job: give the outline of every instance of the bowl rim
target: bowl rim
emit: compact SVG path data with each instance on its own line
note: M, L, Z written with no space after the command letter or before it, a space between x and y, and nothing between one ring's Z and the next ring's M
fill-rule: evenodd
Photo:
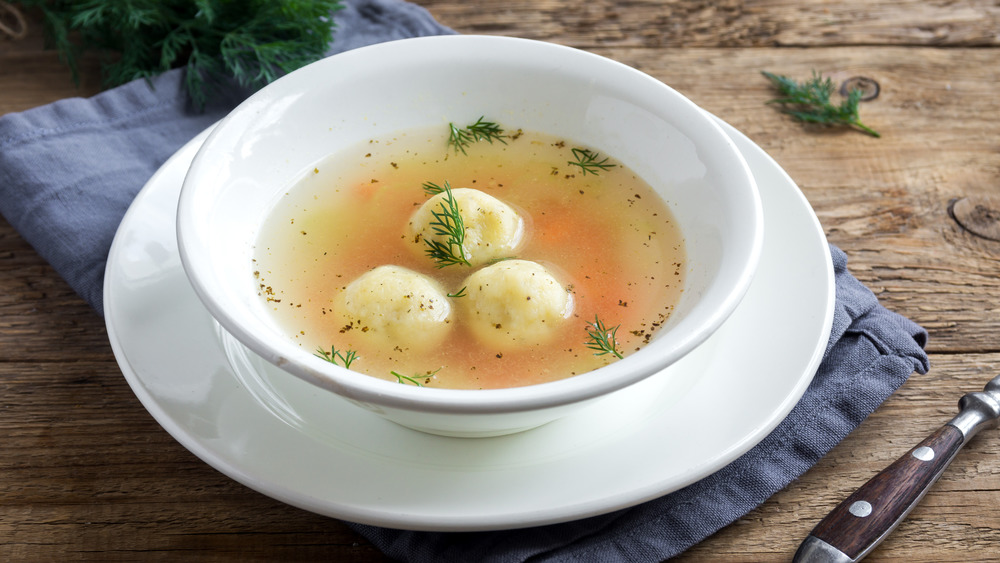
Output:
M663 369L698 346L717 330L736 308L748 290L760 257L763 240L763 214L759 192L749 166L733 141L711 115L665 83L639 70L609 58L571 47L532 39L479 35L443 35L400 39L357 48L327 57L282 77L248 97L217 124L195 155L183 182L178 203L176 232L180 257L185 274L198 297L219 324L245 346L279 368L311 383L354 401L382 407L424 412L463 414L493 414L523 412L572 404L601 396L635 383ZM216 144L228 134L233 117L304 74L329 66L350 66L358 60L400 51L411 53L416 49L457 48L456 43L501 50L534 49L551 56L565 57L600 65L648 83L668 96L691 118L718 140L720 149L729 151L728 158L744 177L751 208L748 214L751 227L742 263L735 267L737 283L729 288L714 311L666 354L649 345L606 366L556 381L512 388L471 390L431 388L403 385L358 373L311 356L308 351L294 345L281 346L247 329L228 309L217 301L212 285L198 273L204 262L197 237L189 237L189 217L194 205L193 186Z

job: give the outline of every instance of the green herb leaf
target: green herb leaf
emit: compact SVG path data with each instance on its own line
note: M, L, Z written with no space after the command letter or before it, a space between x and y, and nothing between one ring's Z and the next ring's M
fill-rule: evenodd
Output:
M496 123L489 121L485 121L485 117L481 116L475 123L469 125L464 128L459 128L453 123L449 123L449 136L448 145L454 147L456 153L467 154L466 148L474 142L482 141L484 140L492 144L494 140L498 141L503 144L506 144L504 130Z
M338 350L332 345L329 352L321 348L318 348L314 355L335 365L341 365L346 368L350 368L351 363L355 360L359 358L358 354L353 350L341 351ZM338 359L342 363L338 364Z
M617 325L609 329L604 324L595 314L595 319L593 323L587 322L589 339L585 345L590 349L595 350L594 356L599 356L612 354L620 359L624 358L617 348L618 344L616 338L616 333L620 325Z
M220 85L222 78L233 78L241 87L258 88L284 74L321 58L332 39L332 12L343 8L339 0L316 0L309 2L294 0L249 0L238 2L227 0L20 0L25 7L39 9L44 19L47 46L59 50L61 60L69 66L75 81L79 82L77 59L84 51L95 50L101 53L105 87L111 87L139 78L151 78L165 71L186 65L185 84L193 103L201 109L207 103L210 93Z
M503 257L493 258L488 261L488 264L491 265L501 262L510 260L514 260L518 258L515 256L505 256L507 257Z
M419 387L425 387L419 380L423 379L426 383L429 378L437 374L441 368L436 369L438 370L429 371L424 374L416 374L413 376L407 376L395 371L390 371L390 374L396 377L398 383L403 384L409 383Z
M427 195L432 196L436 195L445 191L442 187L432 182L425 182L422 187Z
M464 222L459 211L459 207L448 182L445 182L443 187L445 196L439 205L440 210L432 211L433 220L430 224L434 234L445 239L444 241L436 240L427 237L423 240L428 247L425 251L428 256L437 263L437 268L441 268L451 265L461 265L472 266L465 255L464 246L465 231Z
M504 134L504 130L496 123L484 120L484 116L481 116L476 122L466 127L471 134L475 141L480 141L484 140L491 143L495 140L503 144L507 142L503 140Z
M863 94L861 90L854 89L849 92L848 97L838 105L832 103L829 98L834 91L834 85L829 77L824 78L818 73L814 71L811 79L800 83L785 76L762 71L763 75L769 79L782 96L769 101L770 104L781 104L783 112L801 121L829 125L842 125L854 127L874 137L880 137L880 133L861 123L858 112L859 103Z
M608 162L609 158L606 157L601 160L599 154L590 150L581 148L573 148L572 153L576 161L568 161L568 164L579 167L582 171L582 175L592 174L596 175L601 171L607 170L616 166L615 164Z
M449 293L448 292L447 297L454 298L458 298L466 296L467 287L463 286L460 290L454 293Z
M472 137L470 133L464 129L457 127L453 123L449 123L450 134L449 135L448 145L454 147L456 152L461 152L464 156L466 153L466 147L472 143Z

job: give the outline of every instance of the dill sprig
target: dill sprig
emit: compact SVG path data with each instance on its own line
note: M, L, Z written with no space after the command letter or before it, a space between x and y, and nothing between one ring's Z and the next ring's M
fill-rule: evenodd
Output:
M436 195L445 191L442 187L432 182L425 182L422 186L424 191L427 195L432 196Z
M471 265L465 254L464 248L465 230L464 222L460 213L457 201L453 194L449 183L445 182L443 187L444 193L444 198L439 204L439 210L432 211L433 220L429 224L432 228L434 234L445 239L440 241L427 236L424 240L428 248L424 250L428 256L437 263L437 268L441 268L451 265Z
M588 149L578 148L573 148L572 153L576 161L568 161L569 165L578 166L585 177L588 173L597 175L599 171L606 170L617 166L609 161L608 157L601 159L599 154Z
M604 324L595 314L595 321L587 323L588 329L587 333L589 338L586 344L587 348L595 350L594 356L600 356L608 354L612 354L622 360L623 356L617 349L618 343L616 339L616 333L620 325L617 325L609 329Z
M880 137L879 133L861 122L859 117L858 108L863 92L853 88L839 105L832 104L830 97L835 90L832 80L828 77L824 78L814 70L812 78L800 83L785 76L762 71L763 75L771 81L783 97L770 100L768 104L781 104L781 111L801 121L827 125L842 125L854 127L874 137Z
M398 383L403 384L410 383L418 387L424 387L424 385L418 380L423 379L425 383L432 377L438 373L441 368L436 369L438 370L429 371L424 374L416 374L413 376L407 376L395 371L390 371L390 374L396 377Z
M488 265L492 265L500 262L517 259L517 257L515 256L508 256L504 257L499 257L490 259L487 263Z
M507 142L503 140L504 134L504 130L496 123L484 120L484 116L482 116L475 122L465 128L472 134L474 141L480 141L484 140L492 144L495 139L504 145Z
M464 129L456 126L452 123L449 123L449 136L448 145L455 147L456 154L460 151L463 155L467 154L465 148L472 143L472 135Z
M231 77L242 87L258 88L284 74L321 58L332 39L332 12L343 8L339 0L317 0L309 2L293 0L132 0L20 0L24 6L40 9L46 32L46 46L59 50L61 60L68 65L75 81L79 83L77 58L89 49L101 52L104 86L112 87L140 78L149 79L165 71L186 65L185 81L187 90L196 107L201 108L207 103L210 93L221 86L220 78Z
M448 292L447 297L454 298L458 298L463 297L467 295L467 286L464 286L456 292L454 293L449 293Z
M474 142L482 141L484 140L492 144L494 140L498 141L503 144L506 144L504 131L497 123L489 121L485 121L485 116L481 116L476 122L463 128L458 127L453 123L449 123L449 136L448 145L454 147L456 153L460 151L463 155L467 154L466 148Z
M356 351L351 350L341 351L332 346L331 347L329 352L322 348L318 348L314 355L335 365L341 365L346 368L350 368L351 363L359 357ZM342 363L338 364L338 359Z

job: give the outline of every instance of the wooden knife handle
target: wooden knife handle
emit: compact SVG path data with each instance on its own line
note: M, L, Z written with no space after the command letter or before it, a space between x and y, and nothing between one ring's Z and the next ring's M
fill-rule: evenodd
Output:
M870 480L851 495L818 523L796 555L795 561L858 561L879 543L909 513L952 460L965 442L963 432L950 424L946 424Z

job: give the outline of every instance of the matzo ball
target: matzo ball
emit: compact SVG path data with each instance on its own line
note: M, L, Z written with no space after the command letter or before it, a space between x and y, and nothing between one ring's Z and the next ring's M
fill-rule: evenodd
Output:
M348 330L360 332L367 338L390 342L402 348L427 349L438 345L443 341L451 327L452 313L451 303L445 292L436 281L426 276L405 268L393 265L378 266L351 282L338 297L334 309Z
M496 198L479 190L468 188L458 188L451 190L465 227L464 241L462 248L465 257L473 267L495 260L512 256L524 238L524 221L512 207ZM442 203L446 201L446 193L439 193L427 200L412 216L409 223L409 238L419 252L424 252L426 248L425 240L435 240L445 243L447 237L435 233L432 224L435 220L433 213L440 212Z
M459 300L464 317L477 337L485 343L502 346L514 343L522 344L543 343L549 341L563 325L573 310L573 296L544 266L535 262L515 259L503 261L480 269L465 280L467 295Z

